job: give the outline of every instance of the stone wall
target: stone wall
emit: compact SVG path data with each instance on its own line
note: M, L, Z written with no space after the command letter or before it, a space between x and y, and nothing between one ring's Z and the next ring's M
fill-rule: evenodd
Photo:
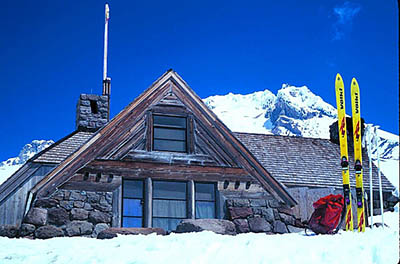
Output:
M108 96L102 96L91 94L81 94L77 104L76 117L76 129L82 131L95 131L100 128L104 126L108 122L109 116L109 105Z
M69 190L59 190L50 197L36 200L32 209L28 212L20 229L16 236L38 238L48 238L62 236L75 236L96 237L99 232L110 227L112 219L112 192L96 192Z
M235 198L230 198L226 200L226 206L228 210L228 219L232 221L235 225L237 233L243 233L252 232L259 233L261 232L269 234L278 234L297 232L302 231L304 226L300 219L295 217L292 209L284 207L283 205L273 198L267 199L257 199Z
M0 236L17 237L27 237L43 239L62 236L74 236L97 237L98 233L112 226L112 192L96 192L72 190L58 190L51 197L37 200L26 216L20 230L13 226L0 226ZM294 210L286 207L269 195L251 194L243 192L226 192L223 196L224 216L225 220L211 219L188 219L194 223L188 223L192 226L188 229L188 224L184 221L180 224L186 227L179 228L178 232L190 232L208 230L224 234L237 234L250 232L272 234L279 234L303 231L304 226L300 219L296 218Z

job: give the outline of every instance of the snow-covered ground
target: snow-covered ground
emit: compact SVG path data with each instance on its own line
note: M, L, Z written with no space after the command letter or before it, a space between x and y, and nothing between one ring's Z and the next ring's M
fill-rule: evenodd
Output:
M399 212L385 213L385 220L391 228L384 228L367 229L365 233L349 232L342 231L335 235L306 236L302 233L277 235L254 234L243 234L235 236L218 235L211 232L180 234L172 234L168 236L149 235L145 236L122 236L109 240L100 240L79 237L73 238L55 238L47 240L12 239L0 237L0 263L5 264L28 264L63 263L67 264L94 263L186 263L241 263L322 263L326 264L335 263L369 264L374 263L385 264L398 263L399 257Z

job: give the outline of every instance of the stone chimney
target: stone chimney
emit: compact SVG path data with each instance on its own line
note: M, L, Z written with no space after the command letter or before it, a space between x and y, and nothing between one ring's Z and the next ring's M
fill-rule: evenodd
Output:
M81 94L77 104L76 117L76 129L80 131L89 131L93 132L96 131L102 127L108 122L109 118L109 96L103 95L103 96L91 94Z
M336 121L329 126L330 137L330 141L335 143L338 144L339 144L339 136L338 125L338 121ZM352 118L350 117L346 117L346 121L347 137L348 144L353 146L353 131ZM361 136L363 139L365 127L364 120L365 119L361 118Z

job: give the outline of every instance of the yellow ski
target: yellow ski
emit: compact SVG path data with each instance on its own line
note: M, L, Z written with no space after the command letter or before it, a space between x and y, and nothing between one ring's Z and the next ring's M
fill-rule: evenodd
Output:
M353 77L351 84L351 90L352 112L353 133L354 145L355 171L356 175L356 189L357 211L357 228L359 232L364 232L365 230L364 202L363 189L362 161L361 130L360 100L359 86L356 79Z
M340 148L341 161L343 184L343 190L345 202L346 210L345 223L345 227L346 231L350 230L351 232L353 229L353 219L351 199L349 173L348 150L347 146L346 119L345 106L344 85L342 77L337 73L335 84L336 98L338 114L338 125Z

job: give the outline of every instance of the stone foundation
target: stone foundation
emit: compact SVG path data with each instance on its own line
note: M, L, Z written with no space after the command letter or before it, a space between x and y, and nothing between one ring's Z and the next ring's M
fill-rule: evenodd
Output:
M294 214L290 208L286 208L274 199L243 199L231 198L226 200L226 206L228 210L228 219L232 221L235 225L237 233L244 233L253 232L257 233L278 234L297 232L303 231L304 225L299 219L294 216Z
M37 200L26 216L23 223L16 236L25 237L39 238L43 239L47 238L65 236L74 236L97 237L97 234L111 226L112 218L112 192L96 192L69 190L57 190L51 197Z
M97 192L70 190L59 190L48 198L38 199L28 213L19 229L12 226L0 226L0 236L15 237L26 237L43 239L55 237L70 236L97 237L100 232L111 227L112 223L112 192ZM295 217L292 209L286 207L270 196L266 196L254 198L225 197L224 209L226 209L225 220L211 219L202 219L182 221L180 232L194 232L204 230L210 230L218 233L231 235L250 232L272 234L280 234L304 231L304 225L299 218ZM189 229L186 221L192 221Z

